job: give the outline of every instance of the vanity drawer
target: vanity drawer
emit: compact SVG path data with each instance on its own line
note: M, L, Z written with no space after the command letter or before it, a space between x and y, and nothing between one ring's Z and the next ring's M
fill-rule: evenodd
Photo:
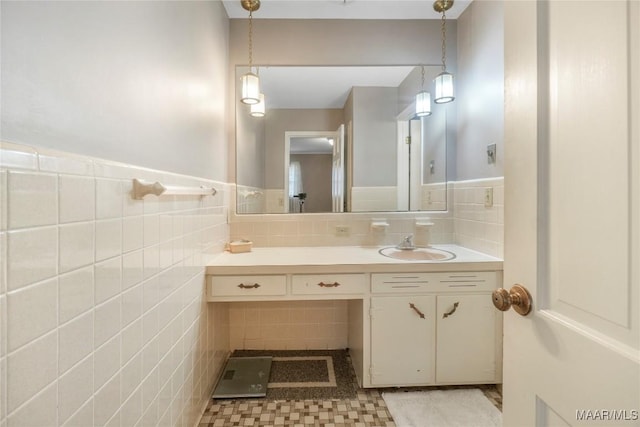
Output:
M406 293L425 292L432 291L437 279L428 273L385 273L383 274L372 274L371 281L372 293Z
M329 274L325 275L292 275L292 295L316 295L363 294L366 290L366 275L362 274Z
M490 291L496 288L498 283L498 273L494 272L449 272L445 273L408 273L372 274L372 293L410 293L429 292Z
M236 296L241 297L264 296L278 296L286 294L286 275L262 275L260 276L211 276L209 284L209 293L211 297L232 297Z

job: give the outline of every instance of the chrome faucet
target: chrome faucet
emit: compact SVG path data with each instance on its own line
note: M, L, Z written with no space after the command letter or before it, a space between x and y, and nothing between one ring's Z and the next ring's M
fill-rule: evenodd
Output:
M402 240L396 247L397 249L404 250L413 250L416 248L413 242L413 235L409 235L405 236Z

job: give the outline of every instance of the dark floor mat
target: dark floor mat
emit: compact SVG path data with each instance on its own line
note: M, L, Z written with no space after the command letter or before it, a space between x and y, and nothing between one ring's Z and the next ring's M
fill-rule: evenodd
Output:
M269 356L273 357L271 372L266 399L271 400L339 399L355 398L358 386L347 350L235 350L231 356L236 357L246 357Z

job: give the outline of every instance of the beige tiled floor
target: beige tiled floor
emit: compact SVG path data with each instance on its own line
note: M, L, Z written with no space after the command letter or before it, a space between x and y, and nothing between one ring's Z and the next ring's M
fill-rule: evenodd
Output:
M381 390L375 389L360 389L354 399L275 401L255 399L231 400L212 400L201 420L200 427L268 426L314 426L333 427L343 426L366 427L385 427L396 426L381 396ZM501 409L501 395L494 386L478 386L495 406ZM457 387L434 387L425 389L444 389Z

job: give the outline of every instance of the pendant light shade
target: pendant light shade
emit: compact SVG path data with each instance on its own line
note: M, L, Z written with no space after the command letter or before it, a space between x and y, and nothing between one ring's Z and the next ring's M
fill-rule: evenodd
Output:
M454 100L455 98L454 94L453 75L445 71L437 76L434 80L435 86L435 92L434 103L440 104L450 102Z
M430 93L423 90L416 95L415 106L416 104L416 116L423 117L431 115L431 97Z
M249 12L248 35L249 71L241 77L241 83L242 93L241 102L249 105L258 104L260 101L260 85L258 75L254 74L252 65L253 59L253 42L253 12L259 9L260 5L260 0L241 0L242 7Z
M250 110L250 112L251 116L256 117L264 117L265 115L266 108L265 107L265 99L264 94L260 93L259 96L259 102L251 105Z
M252 104L256 104L260 102L260 90L259 79L257 75L251 72L248 72L242 76L241 81L242 93L241 102L251 105Z
M454 0L436 0L433 5L434 10L439 13L442 13L441 25L442 39L442 71L434 80L435 89L434 92L434 103L439 104L447 103L452 101L455 99L454 94L453 75L446 70L446 11L452 7Z

